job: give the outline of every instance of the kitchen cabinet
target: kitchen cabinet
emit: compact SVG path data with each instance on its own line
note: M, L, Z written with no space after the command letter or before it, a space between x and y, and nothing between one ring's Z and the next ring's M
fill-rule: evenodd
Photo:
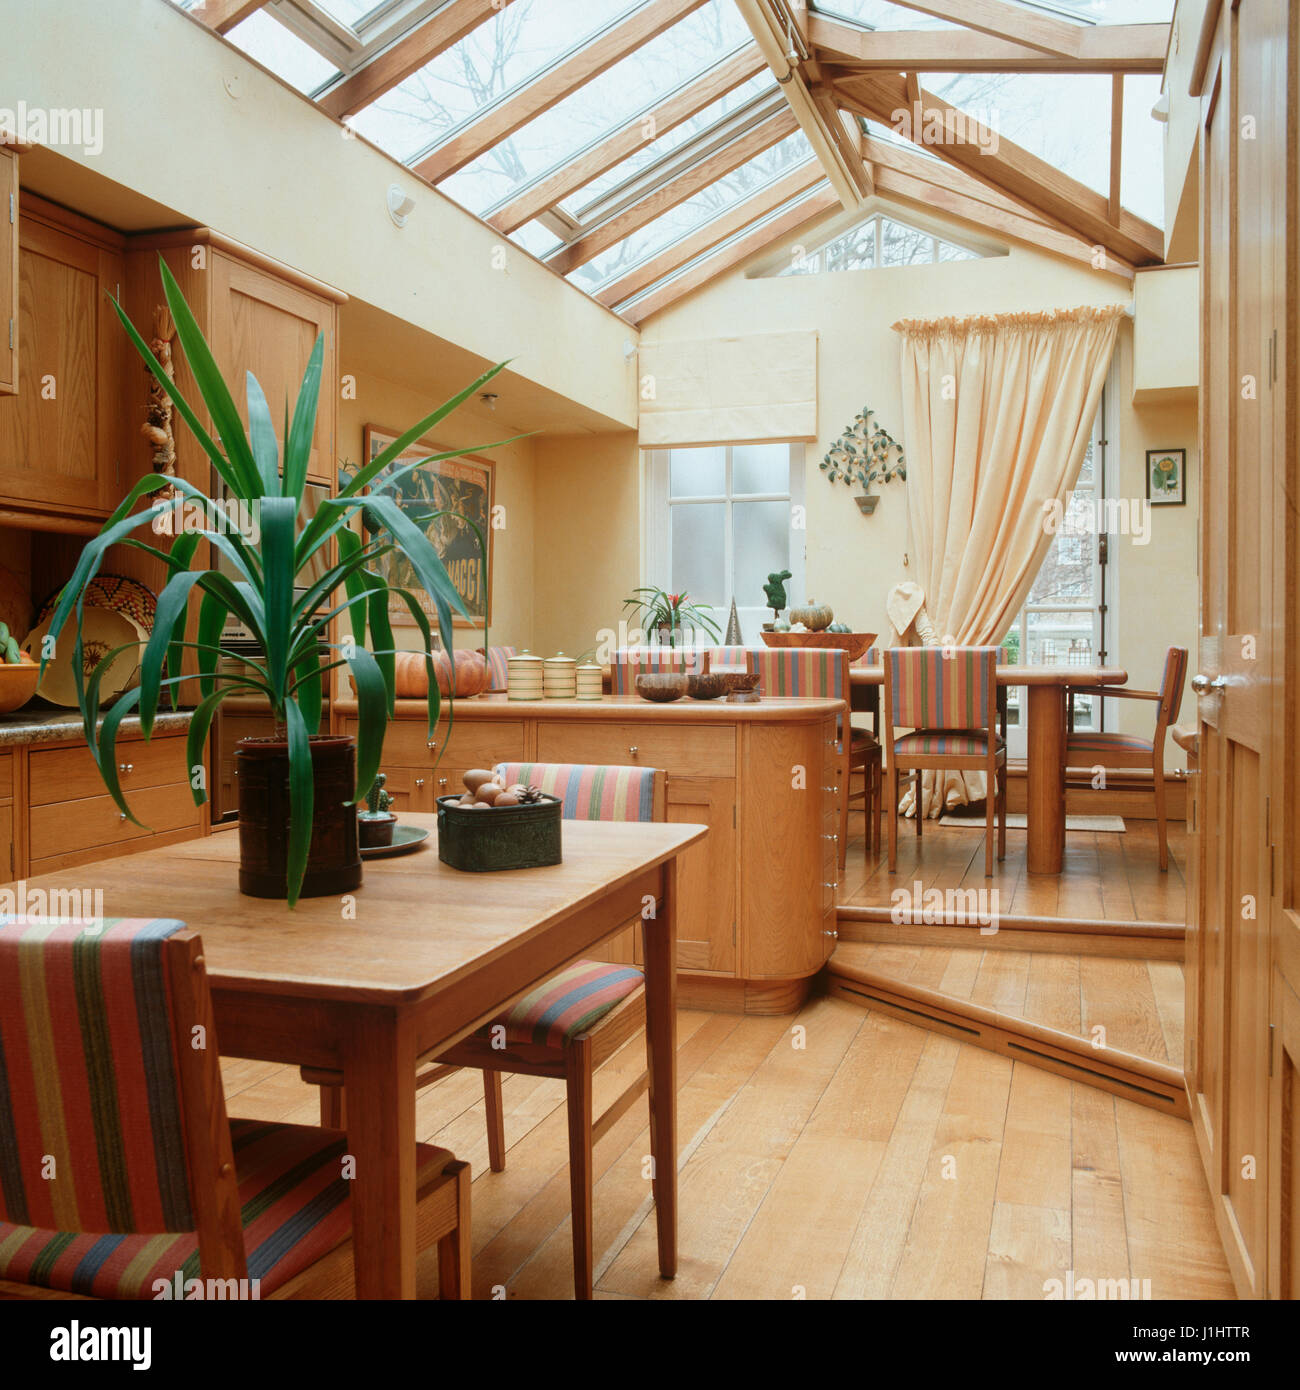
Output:
M17 391L18 353L18 184L19 156L15 149L0 145L0 395L11 395Z
M665 771L667 819L709 826L709 835L681 855L677 927L679 997L684 1006L757 1013L783 1013L799 1007L833 946L838 862L840 757L834 732L840 701L767 699L755 704L684 701L662 706L618 695L595 703L566 700L511 702L500 695L456 701L453 729L441 722L430 741L423 702L400 699L385 742L383 768L398 811L434 811L437 797L460 790L463 770L510 760L645 766ZM624 930L593 954L620 962L638 959L637 936ZM345 700L335 704L335 732L357 734L356 702Z
M15 342L23 351L14 394L0 395L0 505L14 510L102 518L116 505L121 479L125 350L129 348L109 298L119 293L124 267L121 236L37 199L27 198L19 215ZM9 319L0 304L0 325Z

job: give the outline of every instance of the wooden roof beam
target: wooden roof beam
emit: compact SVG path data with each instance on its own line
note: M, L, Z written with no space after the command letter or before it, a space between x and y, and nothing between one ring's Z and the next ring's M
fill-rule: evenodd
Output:
M833 189L828 187L812 194L771 221L732 241L687 271L648 293L636 303L618 312L633 325L639 325L648 317L715 279L789 233L835 207L839 201Z
M964 26L993 37L1009 40L1029 48L1060 56L1071 57L1077 54L1080 35L1085 27L1024 7L1008 3L1004 0L894 0L899 6Z
M579 236L547 257L545 263L562 274L567 274L585 263L788 136L798 128L792 112L778 107L772 115L757 123L712 155L693 164L675 179L646 195L633 205Z
M224 35L264 6L267 0L206 0L191 10L191 14L219 34Z
M812 12L808 21L808 37L821 63L864 71L881 69L889 71L1023 73L1162 73L1169 36L1169 25L1098 25L1081 29L1077 54L1069 56L1043 52L1019 43L970 31L955 33L945 30L875 31Z
M751 44L714 66L690 84L667 97L660 105L629 120L621 129L521 191L505 205L486 219L505 236L561 201L766 69L766 62L756 45Z
M1163 232L1142 219L1122 210L1117 225L1110 222L1107 196L1092 189L988 129L961 110L919 88L922 121L906 120L901 134L1040 215L1044 221L1073 233L1090 245L1102 247L1133 266L1163 262ZM839 81L834 88L843 106L884 124L897 126L899 113L910 114L906 79L900 75L879 74ZM932 134L937 128L944 137L936 142Z
M705 4L709 0L651 0L589 42L572 56L543 72L512 95L505 96L411 167L414 171L434 184L463 168L492 147L660 34Z
M785 24L790 15L782 0L734 0L773 72L794 115L845 208L856 207L871 192L871 176L830 100L824 99L819 91L820 85L788 60L785 45L789 43Z
M365 108L502 11L500 0L450 0L375 55L356 72L342 79L318 98L318 105L329 114L341 120Z
M630 298L754 223L769 215L783 204L824 180L824 172L818 160L809 159L788 173L739 203L723 214L630 271L598 292L594 297L600 302L611 307Z

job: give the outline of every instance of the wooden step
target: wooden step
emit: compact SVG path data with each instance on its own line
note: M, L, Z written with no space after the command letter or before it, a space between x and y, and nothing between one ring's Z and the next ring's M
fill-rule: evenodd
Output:
M1117 1094L1163 1112L1189 1117L1182 1069L1182 972L1177 962L993 949L841 941L826 966L827 988L832 995Z

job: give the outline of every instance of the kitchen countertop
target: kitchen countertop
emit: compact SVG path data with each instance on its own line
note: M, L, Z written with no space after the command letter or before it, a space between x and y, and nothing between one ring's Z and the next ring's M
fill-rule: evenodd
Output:
M48 706L21 710L0 716L0 748L18 745L81 740L83 722L77 709L52 708ZM192 710L160 712L154 721L154 735L183 733L191 721ZM120 725L119 736L132 737L140 734L140 722L137 716L127 716Z
M668 723L713 723L792 722L813 721L844 707L839 699L784 697L764 697L758 702L730 702L724 699L705 701L686 698L664 703L651 702L634 695L605 695L599 700L556 699L510 700L503 694L492 693L454 700L454 720L581 719L591 721L622 721ZM395 703L395 720L427 720L426 700L398 698ZM359 710L355 699L336 700L335 711L345 716L355 716Z

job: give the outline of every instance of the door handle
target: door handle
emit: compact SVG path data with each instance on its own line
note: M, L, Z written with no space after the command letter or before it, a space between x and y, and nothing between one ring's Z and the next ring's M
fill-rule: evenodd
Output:
M1227 682L1226 677L1220 676L1211 679L1199 673L1193 676L1190 683L1193 690L1199 697L1205 695L1212 691L1220 691L1226 688Z

